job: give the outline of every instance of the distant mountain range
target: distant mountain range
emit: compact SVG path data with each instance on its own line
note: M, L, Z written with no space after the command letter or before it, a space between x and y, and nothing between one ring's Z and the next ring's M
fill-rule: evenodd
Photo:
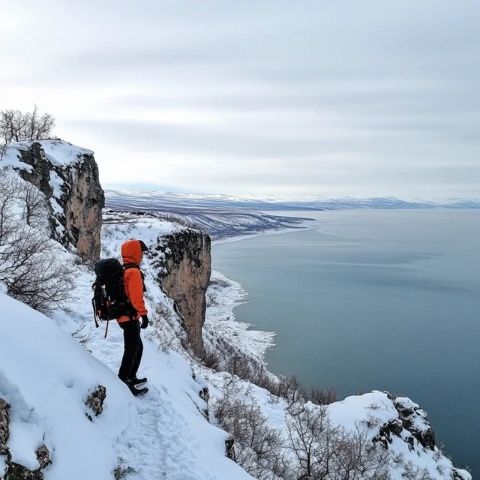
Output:
M204 195L180 193L167 193L156 190L128 190L106 189L106 208L116 211L130 212L134 215L148 213L157 217L178 222L209 233L215 239L249 235L269 230L295 229L304 228L311 224L308 212L345 209L419 209L447 207L452 208L480 208L480 200L463 200L441 203L409 201L393 198L356 199L352 198L294 201L271 199L261 199L253 197L238 197L223 195ZM306 212L303 216L292 215L294 211Z
M224 195L205 195L181 193L172 193L149 190L128 190L106 189L106 202L108 208L126 210L159 211L177 213L199 214L224 212L234 210L244 210L252 212L261 211L309 211L347 209L414 209L437 208L474 209L480 208L480 199L456 199L432 202L428 201L409 201L391 197L382 197L361 199L353 198L299 200L291 200L264 199L253 197L239 197Z

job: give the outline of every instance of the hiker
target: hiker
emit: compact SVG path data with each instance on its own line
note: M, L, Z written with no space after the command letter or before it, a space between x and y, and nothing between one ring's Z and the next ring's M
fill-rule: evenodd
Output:
M123 330L124 338L124 352L118 376L129 388L135 396L145 394L149 389L145 387L141 388L136 388L140 385L146 382L148 378L137 378L137 372L139 368L143 351L143 346L140 334L140 328L145 329L149 325L148 312L145 306L144 297L145 288L143 279L144 277L140 269L140 265L142 261L143 253L147 248L144 242L139 240L128 240L121 245L121 253L123 261L123 266L124 286L126 295L131 305L131 313L127 315L123 315L117 318L118 323Z

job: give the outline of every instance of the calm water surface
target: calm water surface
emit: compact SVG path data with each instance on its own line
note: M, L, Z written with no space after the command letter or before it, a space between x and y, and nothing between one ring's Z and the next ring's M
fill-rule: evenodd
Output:
M295 374L304 384L335 388L341 396L378 389L409 396L425 408L439 439L458 466L470 465L476 478L480 472L480 212L463 210L356 210L312 213L301 212L300 216L316 217L319 222L317 228L290 233L260 236L213 246L213 261L215 269L240 282L248 292L248 302L236 309L237 319L253 324L254 328L277 332L276 346L267 353L266 359L272 371L284 375Z

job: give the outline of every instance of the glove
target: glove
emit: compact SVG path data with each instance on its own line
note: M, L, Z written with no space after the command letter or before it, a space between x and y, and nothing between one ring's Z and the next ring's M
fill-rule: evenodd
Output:
M143 315L141 318L142 320L141 324L141 328L144 329L148 327L149 321L148 317L147 315Z

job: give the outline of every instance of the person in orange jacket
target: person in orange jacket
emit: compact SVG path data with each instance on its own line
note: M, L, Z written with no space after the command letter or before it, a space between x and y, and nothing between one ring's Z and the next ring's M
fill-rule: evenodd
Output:
M140 265L143 258L143 252L147 250L145 243L139 240L128 240L121 245L121 253L123 261L124 275L124 282L125 292L131 305L131 314L120 316L117 320L124 333L124 352L118 376L129 388L134 395L140 395L147 392L149 388L136 388L141 384L146 382L147 378L137 378L137 372L139 368L143 351L143 345L140 334L140 328L144 329L147 328L149 322L147 309L145 305L144 294L145 289L143 275L140 269Z

